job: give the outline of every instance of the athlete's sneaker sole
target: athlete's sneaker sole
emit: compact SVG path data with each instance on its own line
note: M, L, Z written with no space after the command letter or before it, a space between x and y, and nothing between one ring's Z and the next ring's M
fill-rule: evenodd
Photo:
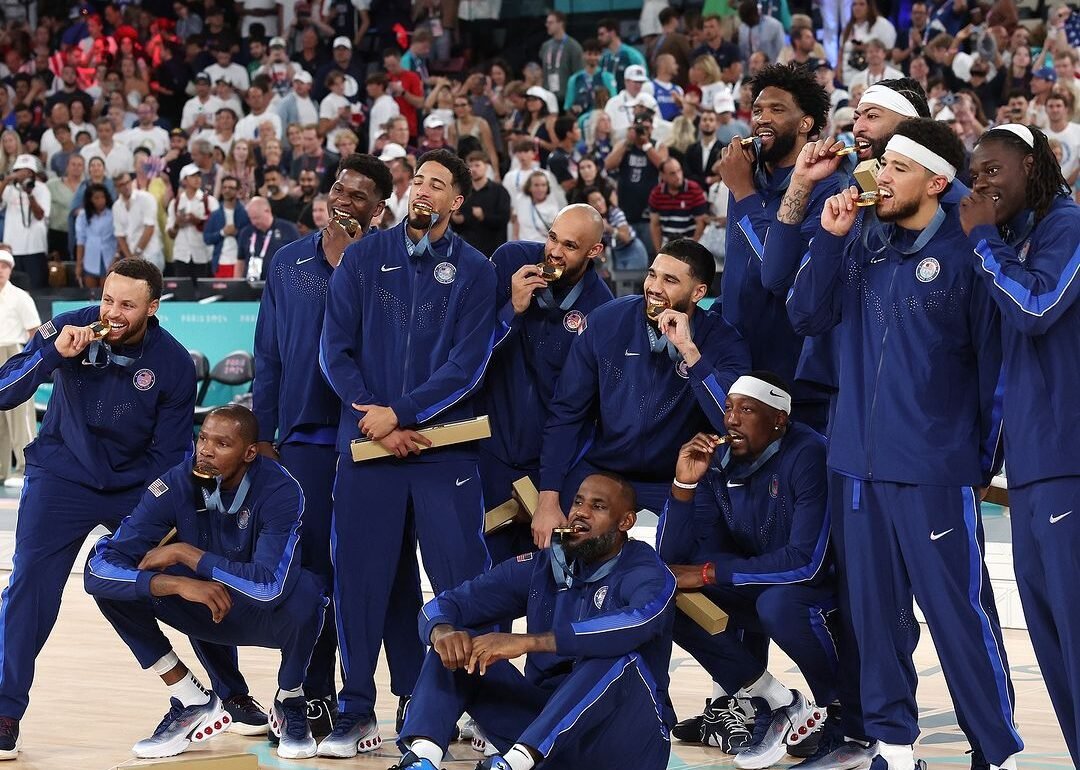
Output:
M0 761L13 760L17 758L21 748L21 736L17 739L13 749L0 751Z
M359 754L368 753L377 750L382 744L382 739L380 734L377 732L373 735L362 736L355 744L351 753L346 746L340 749L333 746L326 746L327 738L317 747L317 756L329 758L351 758Z
M265 736L268 728L268 724L256 725L236 721L232 721L228 731L234 735L251 736Z
M795 708L794 713L789 713L787 718L789 725L783 739L777 741L766 751L756 751L757 747L752 745L745 750L735 755L734 766L740 770L763 770L777 763L786 755L792 736L797 736L795 743L809 735L808 726L815 725L823 719L823 712L799 693L794 705L786 708ZM800 734L800 728L808 731Z
M140 750L137 743L132 752L138 759L158 759L177 755L187 750L192 743L200 743L227 731L231 724L231 718L227 711L221 706L219 700L219 708L203 719L188 733L188 737L176 740L172 743L146 747Z
M286 745L287 742L282 740L281 729L281 722L274 707L272 706L268 716L268 726L270 733L277 741L276 754L282 759L304 759L316 757L318 745L313 736L306 741L298 744Z

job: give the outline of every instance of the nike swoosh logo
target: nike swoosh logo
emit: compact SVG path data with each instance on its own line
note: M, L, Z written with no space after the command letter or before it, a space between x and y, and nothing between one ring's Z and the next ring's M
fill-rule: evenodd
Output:
M81 362L82 365L93 365L94 362L91 361L87 359L82 359Z
M876 264L882 261L884 261L885 257L881 256L882 257L875 257L870 260L870 264Z
M1050 516L1049 520L1050 524L1054 524L1072 513L1074 511L1070 510L1066 512L1055 516Z
M403 266L388 267L385 264L380 267L381 272L388 272L396 270L402 269Z
M741 487L745 485L745 483L743 482L729 482L731 481L727 482L727 487L730 488L737 487Z
M781 397L784 395L781 393L779 393L771 389L770 390L770 395L777 397Z
M471 480L471 477L467 477L467 478L463 480L459 479L456 479L455 483L457 487L459 487Z
M625 349L625 356L629 357L630 356L639 356L642 354L638 352L632 352L627 349L626 351Z
M297 260L295 264L297 265L301 265L313 260L315 257L313 256L308 258L300 260Z
M954 528L951 528L942 532L938 533L932 531L930 534L930 540L935 541L954 531Z

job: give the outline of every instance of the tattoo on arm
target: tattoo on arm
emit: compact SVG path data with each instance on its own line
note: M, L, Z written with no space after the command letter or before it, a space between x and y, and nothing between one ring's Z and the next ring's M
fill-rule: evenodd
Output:
M783 223L788 224L798 224L802 223L806 215L808 204L808 197L806 193L800 190L795 190L789 189L785 194L778 212L778 220Z

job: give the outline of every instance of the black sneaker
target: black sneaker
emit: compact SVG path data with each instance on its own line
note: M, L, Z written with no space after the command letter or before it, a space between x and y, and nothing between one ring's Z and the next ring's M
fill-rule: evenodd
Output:
M235 734L250 736L267 734L268 720L266 711L251 695L233 695L222 703L232 719L229 731Z
M331 733L339 715L336 697L331 696L324 698L311 698L306 701L307 719L312 735L317 739L321 739Z
M725 696L714 701L704 712L702 721L700 742L704 745L718 747L726 754L738 754L750 746L752 739L749 719L737 697Z
M19 721L13 718L7 717L0 717L0 760L4 760L15 759L19 752L21 743L20 736Z
M972 748L968 753L971 755L971 770L990 770L991 765L990 764L980 750Z
M402 732L407 708L411 700L412 696L410 695L406 695L402 696L399 696L399 702L396 714L395 727L396 733L399 737Z
M678 740L691 743L700 743L701 739L701 726L704 718L704 714L700 714L693 717L680 721L672 728L671 733ZM705 711L708 711L713 701L710 697L705 700Z

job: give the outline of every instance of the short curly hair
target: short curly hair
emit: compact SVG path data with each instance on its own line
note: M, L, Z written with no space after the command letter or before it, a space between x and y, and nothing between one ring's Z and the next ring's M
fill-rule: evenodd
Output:
M966 166L966 153L963 143L947 123L928 118L909 118L902 121L895 130L894 135L908 138L935 153L955 168L958 174L962 173Z
M752 97L755 101L763 90L768 87L774 87L789 93L803 112L812 118L814 122L811 134L818 134L826 124L830 105L830 99L824 88L817 83L815 76L809 69L793 64L774 64L763 67L752 79Z

